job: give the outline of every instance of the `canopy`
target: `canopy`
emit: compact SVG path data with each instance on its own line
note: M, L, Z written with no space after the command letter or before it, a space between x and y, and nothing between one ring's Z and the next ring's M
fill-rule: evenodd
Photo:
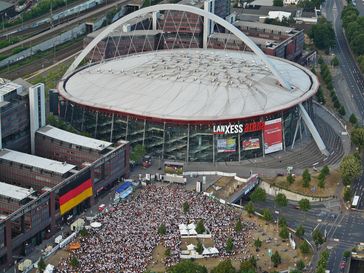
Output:
M126 182L125 182L116 189L117 194L118 193L121 193L130 187L132 187L132 182L128 181Z

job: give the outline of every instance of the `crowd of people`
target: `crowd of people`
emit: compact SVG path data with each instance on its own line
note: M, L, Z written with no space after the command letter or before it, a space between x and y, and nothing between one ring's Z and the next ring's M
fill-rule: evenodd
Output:
M89 235L80 238L81 248L70 256L76 256L79 263L78 268L73 268L70 262L71 257L61 261L56 272L116 272L133 273L144 272L153 259L153 251L159 243L170 249L170 255L164 259L166 268L179 262L181 241L178 224L196 223L202 219L207 230L211 233L213 241L221 256L228 256L238 253L248 257L246 244L252 240L252 230L256 227L252 222L243 221L243 228L242 232L236 232L234 227L240 215L238 211L206 196L185 190L182 186L172 185L148 185L129 199L115 206L115 210L104 214L99 217L98 221L102 223L102 227L98 230L91 230ZM234 248L233 252L227 252L225 248L228 238L233 238ZM166 235L158 235L158 229L163 223L166 228ZM188 202L189 206L188 212L183 211L183 202Z

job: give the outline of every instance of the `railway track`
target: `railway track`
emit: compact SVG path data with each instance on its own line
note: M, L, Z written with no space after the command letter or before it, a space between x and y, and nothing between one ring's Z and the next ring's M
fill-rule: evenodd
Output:
M24 77L28 75L32 74L39 70L43 69L52 65L80 51L83 47L83 41L82 39L54 52L51 50L45 55L35 61L16 67L9 66L8 68L5 68L0 71L1 76L8 79L13 80L20 77Z
M58 33L66 31L74 27L75 26L88 21L96 16L105 15L109 11L115 8L116 5L121 5L128 4L132 0L117 0L100 7L100 6L96 9L81 16L77 16L72 20L63 23L55 27L43 31L24 40L17 43L11 45L5 48L0 49L0 54L9 54L12 50L21 46L30 47L35 44L42 42L51 38L58 35Z

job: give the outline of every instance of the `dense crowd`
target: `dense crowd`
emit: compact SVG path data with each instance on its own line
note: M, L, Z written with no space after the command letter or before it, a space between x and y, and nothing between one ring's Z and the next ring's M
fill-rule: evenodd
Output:
M152 252L159 243L170 249L171 255L165 258L165 265L168 267L177 263L180 256L181 237L179 233L178 224L195 223L202 218L206 229L210 231L216 248L220 251L220 256L226 256L238 253L248 258L246 243L251 240L252 236L251 232L255 227L253 223L243 221L243 230L239 233L235 232L235 225L240 215L237 210L222 204L204 195L186 191L183 187L174 185L147 185L131 198L117 205L114 211L104 214L97 220L103 224L101 229L91 231L89 236L80 238L81 248L74 253L80 263L76 271L71 267L69 259L63 260L57 268L57 272L118 272L131 273L144 272L152 260ZM234 244L234 252L228 253L225 249L226 242L229 237L233 238ZM163 222L167 230L166 235L158 235L158 229ZM185 214L182 208L185 201L189 203L189 211Z

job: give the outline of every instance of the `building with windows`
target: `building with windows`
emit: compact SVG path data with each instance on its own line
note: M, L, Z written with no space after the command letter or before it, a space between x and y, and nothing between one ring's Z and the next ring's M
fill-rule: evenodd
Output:
M254 158L285 149L300 136L301 123L304 119L307 131L313 136L322 152L327 153L325 146L312 122L312 97L317 91L319 84L316 76L307 69L285 59L265 56L257 45L242 32L226 21L206 10L186 5L160 5L139 10L121 19L96 36L75 61L58 85L58 91L61 98L59 104L59 115L79 130L88 131L93 137L113 142L121 138L127 140L133 145L141 144L155 157L188 162L201 161L214 162L231 160L238 161L249 158ZM119 29L135 18L150 18L150 12L155 19L152 28L154 32L162 26L161 37L168 38L171 33L175 36L168 47L158 47L169 43L161 38L155 51L141 49L139 53L125 54L116 54L110 59L105 58L99 63L93 63L77 68L84 58L93 54L98 44L106 39L118 43L112 38L115 30ZM210 28L211 34L199 36L200 42L196 44L196 37L191 30L205 29L212 25L220 25L225 34L240 42L247 50L237 50L229 47L230 39L221 42L221 46L216 49L213 41L216 28ZM179 14L180 18L205 18L201 21L196 21L195 28L190 25L186 27L171 20L166 31L166 25L160 25L157 18L165 18L174 13ZM278 30L272 28L269 35L274 35ZM126 31L130 37L137 33Z

